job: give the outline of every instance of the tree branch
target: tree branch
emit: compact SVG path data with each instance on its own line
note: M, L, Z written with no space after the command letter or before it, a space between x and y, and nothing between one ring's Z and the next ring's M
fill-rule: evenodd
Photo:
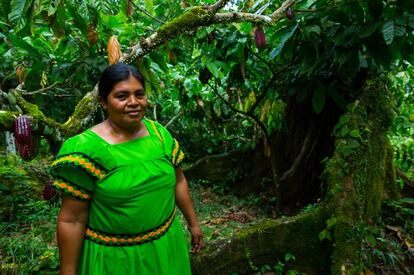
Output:
M131 0L130 2L131 2L135 9L139 10L140 11L145 14L145 15L158 22L158 23L165 24L165 22L153 16L147 11L145 9L141 8Z
M307 150L308 150L310 143L310 139L311 133L309 130L308 133L305 138L304 142L303 142L301 150L298 156L297 156L292 164L292 166L284 173L280 179L281 181L285 181L287 179L286 178L290 177L296 172L298 168L300 163L304 157Z
M401 179L409 186L413 188L414 188L414 180L411 180L401 169L397 168L396 169L396 176Z
M219 1L212 5L205 8L200 6L194 7L188 10L181 15L163 25L152 35L146 38L142 38L140 42L127 50L120 60L120 62L131 64L137 59L156 49L167 41L172 39L183 33L195 30L199 27L217 24L222 24L238 22L250 22L258 24L273 24L282 17L285 16L285 10L293 4L295 0L288 0L281 5L271 16L253 14L251 13L215 13L221 5L225 5L226 1L219 0Z
M292 6L295 2L295 0L286 0L288 1L283 2L279 8L269 17L271 17L273 21L277 21L279 19L283 16L284 16L286 9Z
M266 126L262 123L258 117L254 115L240 110L236 108L221 95L218 92L216 88L212 87L212 85L208 84L212 89L215 94L230 108L234 111L248 117L258 124L262 131L265 136L266 142L266 144L271 145L269 144L270 140L269 135L267 131Z

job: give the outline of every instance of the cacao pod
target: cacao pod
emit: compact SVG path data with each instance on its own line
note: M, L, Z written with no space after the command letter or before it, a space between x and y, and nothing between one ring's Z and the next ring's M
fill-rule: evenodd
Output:
M87 31L87 39L90 43L92 45L96 45L98 43L99 39L99 35L95 30L95 28L91 25L89 25Z
M43 198L48 201L52 199L56 194L57 193L55 188L52 183L53 183L53 180L49 180L46 184L43 191Z
M209 68L205 67L199 72L199 77L198 77L200 81L203 85L207 84L210 79L211 79L212 75L212 73L207 69Z
M20 65L16 68L16 73L18 77L19 83L19 84L23 84L25 82L27 74L26 72L26 68L24 66Z
M116 37L117 36L113 36L109 39L108 43L107 48L109 65L112 65L118 63L118 60L121 58L122 54L120 45Z
M266 47L266 43L265 34L262 27L260 26L256 28L254 32L255 40L256 47L259 49L262 49Z
M132 0L128 0L127 8L126 13L128 17L131 17L133 13Z
M27 161L33 159L37 154L39 150L40 141L40 137L32 132L29 117L23 115L16 118L14 125L14 132L16 147L22 159Z
M292 21L294 18L294 13L291 7L288 7L286 11L286 15L289 20Z

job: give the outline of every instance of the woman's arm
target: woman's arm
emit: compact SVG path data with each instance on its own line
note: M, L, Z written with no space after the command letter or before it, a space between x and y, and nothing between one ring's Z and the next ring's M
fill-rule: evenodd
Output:
M66 196L62 196L62 205L58 216L57 235L60 259L60 275L75 275L77 272L77 268L84 237L87 221L88 223L89 203L87 202L78 201Z
M176 174L175 199L177 205L183 214L187 221L188 227L192 237L191 242L191 251L196 253L200 251L203 245L203 235L201 230L193 207L192 202L189 191L188 184L183 172L180 168L175 169Z

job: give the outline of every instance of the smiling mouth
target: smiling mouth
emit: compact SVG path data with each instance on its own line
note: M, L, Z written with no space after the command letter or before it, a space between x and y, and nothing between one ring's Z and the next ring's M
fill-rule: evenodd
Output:
M138 116L140 113L140 111L129 111L131 112L127 112L125 113L131 116Z

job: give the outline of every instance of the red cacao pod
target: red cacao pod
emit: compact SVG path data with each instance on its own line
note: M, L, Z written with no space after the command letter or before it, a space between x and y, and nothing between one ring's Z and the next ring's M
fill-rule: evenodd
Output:
M255 39L255 43L258 49L262 49L266 47L266 41L265 34L262 27L261 28L260 26L256 28L254 32Z
M20 115L22 116L17 117L14 124L14 135L17 142L21 144L25 144L29 143L31 134L32 134L29 117L24 115Z
M34 134L31 129L29 117L23 115L18 117L15 121L14 126L14 131L15 141L16 147L22 159L27 161L33 159L37 154L39 150L40 141L40 137Z
M286 9L286 15L287 17L291 22L294 18L294 13L291 7L288 7L287 11Z
M55 188L52 183L53 183L53 180L51 180L46 183L46 184L43 191L43 198L48 201L52 199L56 194L57 193Z

